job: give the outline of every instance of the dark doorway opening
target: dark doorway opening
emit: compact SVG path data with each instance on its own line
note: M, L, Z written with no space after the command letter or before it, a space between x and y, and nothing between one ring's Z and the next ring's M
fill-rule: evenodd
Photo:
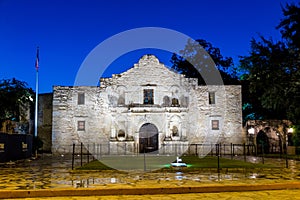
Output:
M149 123L146 123L142 125L139 131L139 152L142 153L146 153L156 151L158 150L158 131L157 127L153 124Z
M258 153L269 153L269 149L270 145L269 143L269 139L267 135L264 131L260 130L257 135L256 141L257 143L257 149Z

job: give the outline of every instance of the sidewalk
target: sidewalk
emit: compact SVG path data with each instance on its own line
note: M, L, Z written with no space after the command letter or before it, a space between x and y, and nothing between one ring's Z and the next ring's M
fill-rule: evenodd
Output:
M55 189L33 190L4 190L0 191L0 198L23 198L52 197L56 197L77 196L75 197L84 196L108 196L115 195L113 196L128 195L157 195L178 194L203 193L212 193L235 192L264 191L265 190L283 190L300 189L300 183L298 182L283 183L265 184L228 184L196 185L198 186L188 184L183 186L174 184L174 182L171 182L172 185L163 183L156 185L145 185L133 187L121 185L109 186L105 186L94 188L79 188L75 189L71 188L65 189Z

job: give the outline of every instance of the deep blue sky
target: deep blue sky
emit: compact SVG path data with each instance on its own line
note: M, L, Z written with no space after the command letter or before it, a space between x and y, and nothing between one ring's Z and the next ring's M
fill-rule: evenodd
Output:
M40 68L39 72L40 86L39 93L52 92L52 85L64 85L69 86L73 85L76 74L81 64L90 51L104 40L120 32L130 29L141 27L163 27L181 32L195 39L204 39L221 49L222 55L234 57L234 63L238 63L238 56L247 55L250 48L250 41L252 37L258 37L258 34L278 40L280 36L279 31L275 29L282 17L281 6L288 2L296 2L291 0L179 0L126 0L94 0L90 1L79 0L0 0L0 79L15 78L26 82L35 90L35 67L36 47L40 46ZM112 64L106 76L112 72L119 73L130 67L145 53L154 53L165 63L169 65L170 55L156 51L146 50L124 56Z

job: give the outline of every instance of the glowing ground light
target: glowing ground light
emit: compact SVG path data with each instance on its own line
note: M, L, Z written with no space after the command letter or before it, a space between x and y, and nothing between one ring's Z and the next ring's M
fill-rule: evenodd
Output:
M166 165L161 165L161 168L177 168L175 167L174 167L170 164L164 164ZM189 167L187 168L194 166L191 164L187 164L186 167ZM181 167L180 166L180 168L181 168Z

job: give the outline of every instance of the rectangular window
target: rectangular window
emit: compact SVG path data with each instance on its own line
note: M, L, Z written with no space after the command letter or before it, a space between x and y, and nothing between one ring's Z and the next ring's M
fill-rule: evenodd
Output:
M78 93L78 105L82 105L85 104L85 94L83 93Z
M85 121L78 121L77 128L78 131L85 131Z
M153 89L144 89L144 104L154 104L154 98Z
M209 92L209 104L215 104L215 92Z
M219 130L219 120L212 120L212 130Z

